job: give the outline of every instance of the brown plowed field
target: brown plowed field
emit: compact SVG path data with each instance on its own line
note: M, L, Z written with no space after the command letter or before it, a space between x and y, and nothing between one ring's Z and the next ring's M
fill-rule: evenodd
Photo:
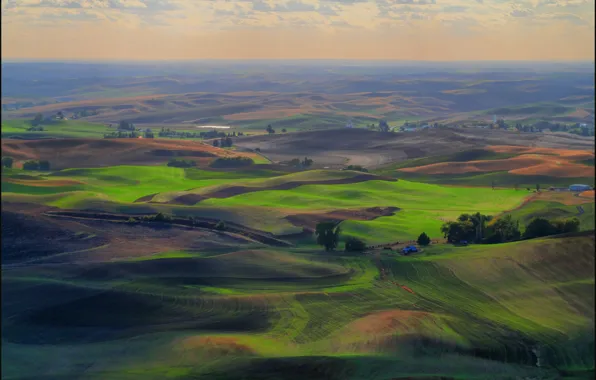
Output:
M435 318L429 313L420 311L398 310L391 310L374 313L359 319L351 323L347 326L347 330L359 334L363 334L367 336L382 335L398 332L403 333L414 333L421 328L423 320L431 320Z
M594 152L546 148L532 148L513 146L490 146L486 149L501 153L517 153L521 155L506 159L484 160L461 162L444 162L416 167L399 169L399 171L431 175L446 174L459 174L504 171L519 175L540 175L563 178L578 177L592 177L594 173L593 167L575 162L574 161L594 158Z
M34 159L42 159L49 160L53 169L59 169L73 167L77 168L135 164L156 164L166 162L172 157L194 159L199 164L207 164L215 157L247 156L252 157L251 153L240 153L215 147L200 142L179 140L145 139L54 139L32 140L20 140L2 139L2 155L12 157L19 161Z

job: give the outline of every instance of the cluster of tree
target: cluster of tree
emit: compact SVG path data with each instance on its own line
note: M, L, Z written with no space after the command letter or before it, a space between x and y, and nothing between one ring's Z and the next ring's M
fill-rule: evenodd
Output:
M119 130L119 131L107 133L104 134L104 138L137 138L142 135L141 134L140 132L135 131L127 132Z
M231 138L229 137L225 137L227 138L222 138L219 140L213 140L213 143L212 143L214 147L220 147L224 148L227 147L231 147L233 146L233 142Z
M296 167L311 167L314 161L313 160L306 157L302 161L298 158L295 158L289 161L289 165Z
M326 251L331 251L337 248L340 239L341 229L337 222L329 221L325 221L317 224L315 230L316 243L324 247ZM347 252L364 252L367 248L366 243L362 240L352 236L348 236L345 240L344 250ZM417 238L417 243L421 246L428 246L431 242L430 237L424 232Z
M168 162L167 166L171 167L186 168L192 167L196 166L196 162L193 160L173 159Z
M528 225L523 235L521 234L518 221L513 219L510 214L495 220L492 216L476 213L474 214L463 214L459 216L457 220L444 223L441 228L441 231L450 243L458 243L462 241L467 241L482 244L492 244L508 242L538 237L578 231L580 222L577 218L551 221L543 218L535 218Z
M326 251L332 251L336 249L338 245L341 232L341 229L338 223L331 221L325 221L317 224L315 229L316 243L324 247ZM360 239L350 236L345 239L344 251L349 252L364 252L367 248L366 243Z
M332 251L337 247L341 230L340 226L336 222L329 221L325 222L321 222L316 225L315 230L316 242L324 247L326 251Z
M274 134L276 132L271 125L268 125L266 129L264 130L269 134ZM286 133L287 131L284 127L281 131L282 133Z
M346 167L346 170L350 170L364 172L368 172L368 169L365 168L359 165L350 165Z
M81 118L86 117L97 115L98 115L98 112L95 110L82 110L84 111L75 112L73 115L73 119Z
M158 137L181 138L198 138L207 139L222 138L231 137L242 136L245 134L242 132L238 132L227 133L216 130L196 132L190 132L170 130L169 128L165 128L161 127L163 128L158 132Z
M118 130L127 131L136 131L137 129L133 123L125 121L120 121L118 126Z
M32 126L27 129L27 131L44 131L44 130L43 126L39 125L34 125L36 126Z
M1 158L1 164L2 168L12 168L14 161L15 160L11 157L9 156L5 156Z
M500 243L518 240L521 236L519 228L519 222L512 219L511 214L493 221L493 217L489 215L485 215L478 213L472 214L461 214L456 221L447 222L442 225L441 231L450 243L458 243L462 241L467 241L488 244Z
M34 117L32 121L31 120L31 125L33 126L37 126L43 123L44 119L42 114L41 113L37 113Z
M33 170L46 171L50 170L50 165L49 161L45 160L28 160L23 163L23 169L26 170Z
M516 123L514 127L517 131L524 132L542 132L546 130L549 130L553 132L566 132L583 136L594 136L594 128L590 126L577 123L569 125L558 123L554 123L546 121L540 121L533 124L526 124ZM508 129L509 127L506 123L502 122L503 129Z
M576 218L550 221L544 218L534 218L527 226L522 238L526 239L547 236L565 233L578 232L580 227L580 221Z
M154 222L171 223L172 221L172 217L166 214L160 212L154 215L146 215L138 217L130 217L127 222L129 223L148 222Z
M251 158L247 157L220 157L213 161L210 166L216 168L233 168L249 166L255 163Z

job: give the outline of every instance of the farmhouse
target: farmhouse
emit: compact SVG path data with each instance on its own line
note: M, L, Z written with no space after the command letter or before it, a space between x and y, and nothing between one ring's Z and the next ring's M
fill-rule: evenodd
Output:
M593 189L592 188L591 186L582 184L574 184L569 186L569 191L579 192L589 190Z

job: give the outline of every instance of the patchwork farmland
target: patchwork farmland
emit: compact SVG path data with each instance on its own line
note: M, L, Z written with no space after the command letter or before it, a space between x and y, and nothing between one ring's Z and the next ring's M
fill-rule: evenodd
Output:
M521 73L498 74L451 74L456 78L342 80L343 67L317 81L279 80L275 71L257 80L248 74L225 87L218 75L199 83L211 92L196 92L192 79L125 77L101 87L53 89L58 103L42 98L27 106L2 113L2 379L310 379L317 380L404 379L594 379L594 138L565 132L549 133L445 126L408 132L365 129L369 122L490 118L494 111L521 120L527 117L582 120L589 116L591 98L583 74L534 78L527 84ZM33 127L32 118L62 110L66 113L88 111L82 119L53 121ZM32 86L25 80L3 104L24 102ZM195 125L230 126L201 135ZM538 88L532 100L522 86L531 84ZM349 118L356 128L342 128ZM276 132L264 131L270 122Z

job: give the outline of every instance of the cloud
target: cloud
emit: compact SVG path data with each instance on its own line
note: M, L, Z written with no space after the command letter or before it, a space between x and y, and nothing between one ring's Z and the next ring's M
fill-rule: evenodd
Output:
M533 15L534 13L532 10L528 9L515 9L509 13L510 16L515 17L521 18L524 17L529 17Z
M580 17L576 15L572 14L552 14L550 18L554 20L559 20L568 21L574 24L579 25L583 25L587 22Z
M442 12L453 13L457 13L464 12L469 8L465 6L447 6L442 9Z

